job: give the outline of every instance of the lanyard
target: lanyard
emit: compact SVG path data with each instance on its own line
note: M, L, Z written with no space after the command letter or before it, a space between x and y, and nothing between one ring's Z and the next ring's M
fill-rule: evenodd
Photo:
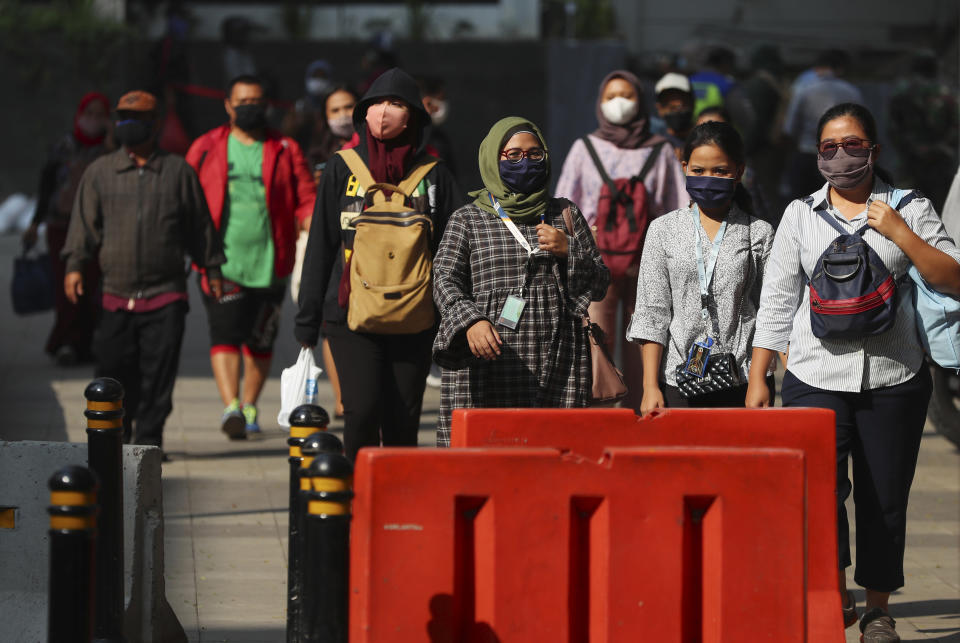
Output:
M700 237L699 209L695 207L691 210L694 221L695 245L701 300L701 316L705 321L709 316L707 302L709 295L709 288L714 272L722 240L726 230L727 220L723 221L712 243L711 253L707 264L705 266Z
M527 251L528 257L539 251L539 249L533 250L530 244L514 223L504 211L501 205L489 192L488 195L492 205L507 228L516 239L521 246ZM542 223L544 220L544 216L542 213L540 217Z

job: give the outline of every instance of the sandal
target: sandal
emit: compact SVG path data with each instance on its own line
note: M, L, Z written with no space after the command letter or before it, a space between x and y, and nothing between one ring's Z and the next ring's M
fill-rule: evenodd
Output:
M846 593L848 601L848 607L842 607L843 620L845 629L850 627L858 622L859 618L856 607L856 603L853 592L848 590Z

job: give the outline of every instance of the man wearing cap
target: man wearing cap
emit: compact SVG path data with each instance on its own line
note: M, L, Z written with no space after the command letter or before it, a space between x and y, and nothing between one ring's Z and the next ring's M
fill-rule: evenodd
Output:
M75 303L92 284L83 284L83 268L88 261L98 258L102 272L102 312L94 337L97 376L114 377L125 389L125 438L139 444L161 446L164 423L172 408L172 394L179 361L187 304L185 254L208 270L214 292L221 293L219 267L224 261L220 239L210 218L196 174L181 157L162 152L156 144L160 121L155 96L144 91L133 91L121 96L116 108L115 136L121 148L92 162L79 182L62 257L67 265L64 286L67 298Z
M662 135L670 141L681 161L682 151L686 138L693 126L694 95L690 81L686 76L673 72L664 75L655 85L656 106L659 117L664 121L666 128Z
M221 299L211 297L204 277L201 281L210 330L212 371L225 406L220 426L230 439L242 439L260 434L256 404L269 372L287 280L294 267L296 241L300 228L308 228L317 190L298 143L266 126L267 103L262 82L254 76L241 76L230 81L224 106L230 122L201 136L192 144L186 159L197 171L215 225L222 233L226 260L222 268L225 293ZM243 385L240 389L241 361L243 369Z

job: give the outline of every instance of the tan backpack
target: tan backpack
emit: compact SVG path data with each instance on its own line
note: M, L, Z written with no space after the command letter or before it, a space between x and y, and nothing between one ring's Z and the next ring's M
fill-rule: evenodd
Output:
M432 220L428 214L418 212L407 204L419 184L437 163L433 161L418 166L397 186L375 182L368 168L354 149L338 151L364 192L364 210L351 221L356 231L349 259L349 292L347 322L350 330L383 334L416 333L430 328L434 323L435 316L432 295L432 255L430 246L432 234Z

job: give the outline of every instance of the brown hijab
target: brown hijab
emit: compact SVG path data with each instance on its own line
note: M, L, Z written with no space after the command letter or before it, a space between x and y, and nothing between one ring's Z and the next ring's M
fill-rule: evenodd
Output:
M629 71L623 70L615 70L607 75L600 84L596 105L596 114L599 126L592 134L598 138L609 141L621 148L632 149L643 147L652 146L665 139L657 135L651 135L647 110L643 89L639 79ZM608 82L615 78L620 78L630 83L635 90L639 107L638 114L628 123L620 125L613 124L604 117L601 108L605 88Z

